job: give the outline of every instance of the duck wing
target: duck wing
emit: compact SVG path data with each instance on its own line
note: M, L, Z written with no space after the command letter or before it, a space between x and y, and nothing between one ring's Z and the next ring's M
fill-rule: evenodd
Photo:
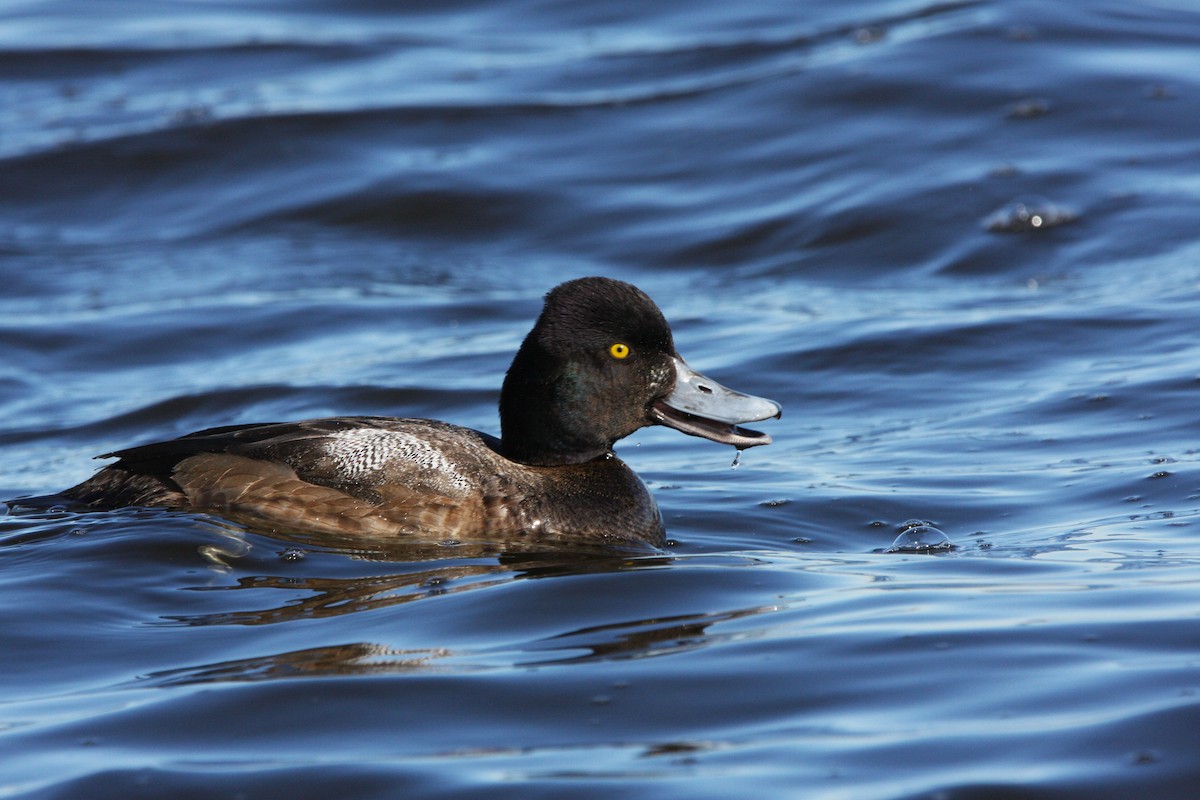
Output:
M297 422L226 426L202 430L176 439L127 448L106 455L120 460L65 493L68 497L93 506L149 505L208 510L307 529L345 532L455 531L479 523L484 513L482 497L491 493L489 483L495 480L498 440L479 432L431 420L372 417L337 417Z

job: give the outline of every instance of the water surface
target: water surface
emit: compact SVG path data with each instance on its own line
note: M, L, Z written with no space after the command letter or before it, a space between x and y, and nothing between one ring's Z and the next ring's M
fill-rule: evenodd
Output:
M888 2L822 3L302 2L101 4L55 0L0 8L0 498L55 492L90 475L96 454L209 426L337 414L432 416L495 433L497 388L547 289L566 278L599 273L635 282L660 303L689 362L722 382L783 403L773 445L743 454L664 429L642 430L617 448L657 494L673 541L661 554L491 553L265 535L210 517L133 509L109 513L11 512L0 519L0 797L545 797L1062 798L1191 797L1200 774L1199 456L1200 320L1200 14L1185 2ZM888 552L910 519L943 531L954 550Z

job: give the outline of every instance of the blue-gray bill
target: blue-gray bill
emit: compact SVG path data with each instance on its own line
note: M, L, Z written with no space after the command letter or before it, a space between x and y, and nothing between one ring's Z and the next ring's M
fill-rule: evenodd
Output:
M742 449L771 443L771 437L764 433L739 427L743 423L781 417L781 407L774 401L734 391L723 386L691 368L681 358L675 357L674 361L676 372L676 384L672 393L652 406L652 416L658 423L686 433Z

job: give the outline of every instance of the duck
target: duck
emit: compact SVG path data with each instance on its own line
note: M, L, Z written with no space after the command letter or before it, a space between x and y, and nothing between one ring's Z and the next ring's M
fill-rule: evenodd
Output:
M614 452L615 443L646 426L659 425L742 450L771 443L770 435L740 426L782 416L778 402L728 389L693 369L676 351L670 326L650 296L629 283L605 277L586 277L564 282L546 293L542 310L506 372L499 399L500 436L432 419L373 416L348 416L206 428L174 439L138 445L96 457L118 459L58 496L73 505L98 510L146 506L209 514L270 531L295 531L427 542L506 542L662 547L666 539L662 513L645 484Z

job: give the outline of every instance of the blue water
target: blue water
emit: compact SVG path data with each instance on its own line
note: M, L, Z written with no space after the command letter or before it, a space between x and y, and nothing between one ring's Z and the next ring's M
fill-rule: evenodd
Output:
M660 303L686 359L724 384L782 402L773 445L743 454L662 428L640 431L617 448L658 496L673 544L658 555L605 557L567 552L502 556L267 536L212 517L136 509L108 513L8 512L0 524L0 797L817 798L1193 798L1200 770L1200 11L1184 0L750 2L189 2L0 2L0 499L56 491L92 474L95 454L216 425L340 414L431 416L493 432L502 374L554 283L596 273L633 281Z

